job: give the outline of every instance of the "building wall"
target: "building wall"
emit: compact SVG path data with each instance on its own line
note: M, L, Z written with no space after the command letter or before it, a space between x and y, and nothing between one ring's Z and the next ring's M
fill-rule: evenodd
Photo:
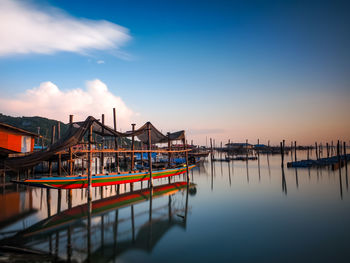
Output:
M21 152L22 146L22 135L13 133L7 130L4 130L0 129L0 147L17 152ZM31 142L30 149L27 150L33 151L34 147L34 137L31 137Z

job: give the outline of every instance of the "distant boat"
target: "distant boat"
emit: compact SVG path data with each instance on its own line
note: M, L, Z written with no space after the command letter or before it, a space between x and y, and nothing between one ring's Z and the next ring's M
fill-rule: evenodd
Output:
M88 175L81 175L79 176L51 177L44 177L36 179L29 179L22 181L13 181L11 182L32 186L49 188L66 189L79 189L88 187ZM150 175L149 171L140 171L142 172L126 173L119 173L101 174L93 175L91 181L92 187L104 186L121 184L137 182L150 180ZM169 169L165 169L152 171L152 179L158 179L182 174L187 171L187 167L185 166ZM196 165L187 166L189 170L193 169Z

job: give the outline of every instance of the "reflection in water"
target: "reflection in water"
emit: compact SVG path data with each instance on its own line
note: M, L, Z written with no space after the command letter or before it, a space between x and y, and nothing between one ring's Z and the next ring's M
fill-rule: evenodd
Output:
M248 162L248 156L246 159L246 169L247 179L247 183L249 183L249 175Z
M285 176L284 168L282 165L282 192L286 193L284 194L287 195L287 186Z
M69 261L73 258L81 258L78 254L86 255L87 262L93 262L101 256L105 259L112 259L128 249L137 248L143 249L150 252L159 239L163 235L174 225L178 225L186 228L186 224L188 208L188 194L196 185L183 182L177 182L159 186L149 189L139 190L124 194L100 199L92 202L88 197L87 204L79 205L51 216L51 191L55 191L47 188L47 196L48 218L41 221L19 232L13 236L4 239L0 241L0 246L6 244L6 246L21 247L25 247L34 250L40 249L42 253L53 254L55 259L65 259ZM131 222L131 241L125 240L117 242L119 218L119 209L128 207L132 210L129 218ZM136 229L135 217L144 215L142 214L135 214L134 208L136 204L141 204L149 200L148 223ZM166 207L153 207L153 199L161 197L167 195L169 196L167 207L167 211L168 219L164 221L162 216L158 217L159 213ZM185 208L179 208L178 198L173 199L172 195L186 190L186 195ZM67 247L64 251L58 246L62 243ZM100 232L100 243L95 237L98 232ZM115 233L112 235L105 235L105 231ZM153 210L157 215L156 219L152 217ZM57 202L61 197L58 191L57 196ZM115 218L114 222L109 220L114 216ZM84 225L86 225L86 234L84 234ZM72 245L72 240L75 240L75 246ZM54 251L52 248L52 243L54 243ZM121 222L129 220L125 218ZM178 205L174 206L173 201ZM105 218L109 219L105 223Z
M343 201L343 194L342 179L341 168L337 169L339 170L339 180L340 192L340 196Z

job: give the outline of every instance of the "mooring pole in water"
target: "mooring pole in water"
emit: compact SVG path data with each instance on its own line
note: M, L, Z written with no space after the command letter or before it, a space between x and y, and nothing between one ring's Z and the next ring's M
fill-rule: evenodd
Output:
M329 145L327 141L326 145L327 153L327 158L329 158Z
M117 131L116 113L116 110L117 109L113 108L113 117L114 131ZM118 151L115 155L115 163L117 167L117 172L121 171L119 169L119 156ZM118 141L116 137L115 138L115 148L117 151L119 147L118 145ZM118 187L119 189L119 184Z
M283 150L284 152L283 148L283 144L284 143L280 142L280 146L281 158L281 165L282 169L284 166L284 155Z
M153 184L152 171L152 154L151 149L152 151L151 134L151 127L150 122L147 122L148 138L148 148L149 152L148 154L149 170L150 178L149 183L150 181L149 185L152 189L153 188Z
M315 148L316 160L320 159L319 158L318 153L318 149L317 142L315 142Z
M310 148L311 147L307 146L307 160L309 160L309 152Z
M294 155L295 163L297 160L297 143L298 142L294 141Z
M246 139L246 148L245 146L246 150L246 161L248 161L248 139Z
M89 128L89 132L88 149L89 150L88 155L88 201L91 201L92 193L92 186L91 188L92 180L92 124Z
M343 149L345 161L345 165L347 163L347 159L346 146L346 142L343 142Z
M211 153L211 161L213 161L213 149L212 138L210 138L210 147L211 151L210 149Z
M333 156L334 152L334 148L333 139L331 142L331 156Z

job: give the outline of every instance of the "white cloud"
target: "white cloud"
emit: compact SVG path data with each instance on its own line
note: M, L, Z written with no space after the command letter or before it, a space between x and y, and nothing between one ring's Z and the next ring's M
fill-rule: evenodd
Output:
M89 50L95 49L98 50L118 50L118 48L131 38L128 29L104 20L97 21L84 19L78 19L71 16L56 8L48 8L42 10L27 2L15 0L0 0L0 56L15 54L22 54L33 53L50 54L60 51L84 53Z
M99 60L98 59L97 64L105 64L105 61L101 60Z
M95 79L86 83L86 90L80 89L79 88L65 91L61 90L52 82L42 82L39 87L27 90L23 93L17 95L13 98L0 98L0 112L11 115L20 116L40 116L58 120L68 123L70 113L74 115L74 120L77 121L85 120L87 116L91 115L100 119L103 112L106 116L106 124L112 125L112 109L116 107L118 126L129 127L131 118L135 115L133 111L129 109L120 97L116 96L109 91L106 85L102 81Z

